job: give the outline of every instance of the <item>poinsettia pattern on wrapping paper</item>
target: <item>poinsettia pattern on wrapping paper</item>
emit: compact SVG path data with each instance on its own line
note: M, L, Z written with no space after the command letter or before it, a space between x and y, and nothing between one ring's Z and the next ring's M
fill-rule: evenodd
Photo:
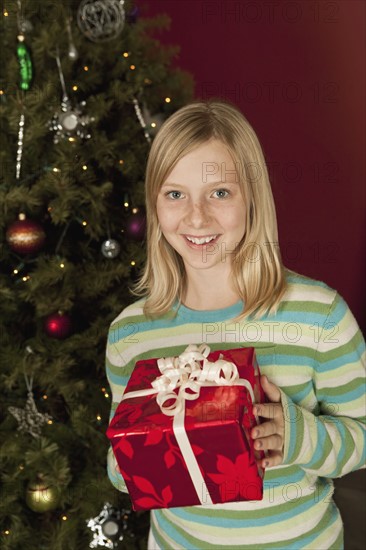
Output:
M160 507L168 507L173 498L173 494L170 485L168 485L162 489L161 496L158 495L154 487L151 482L147 479L140 476L132 476L132 480L134 484L141 492L151 496L144 496L136 499L134 504L146 509L153 508L157 505Z
M248 485L247 474L248 470L255 465L254 461L249 461L249 453L242 453L236 457L235 463L228 458L222 455L218 455L216 465L218 473L208 473L207 475L220 489L220 494L223 502L227 502L235 500L240 496L246 500L251 500L250 490L255 490L257 495L257 487L250 483ZM255 498L256 494L252 496Z

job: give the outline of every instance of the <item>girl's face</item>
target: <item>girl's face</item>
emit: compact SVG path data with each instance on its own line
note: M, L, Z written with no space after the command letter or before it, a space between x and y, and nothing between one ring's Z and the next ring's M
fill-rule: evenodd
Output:
M241 240L245 232L246 208L239 186L239 177L235 169L235 164L224 144L219 140L211 139L188 154L178 162L161 187L157 201L157 216L164 237L182 258L188 275L190 269L230 268L233 250Z

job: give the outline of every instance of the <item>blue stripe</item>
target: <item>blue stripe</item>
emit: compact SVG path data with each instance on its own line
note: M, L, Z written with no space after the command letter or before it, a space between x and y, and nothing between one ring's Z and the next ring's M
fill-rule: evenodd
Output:
M319 372L326 372L343 366L348 363L357 363L362 356L365 350L365 342L361 341L358 346L351 351L335 358L324 361L315 362L315 366ZM320 353L317 357L321 357ZM349 342L346 343L349 345ZM337 351L339 352L339 348Z
M323 463L327 458L324 454L324 444L326 439L329 435L326 429L324 424L321 422L320 417L315 417L313 421L318 423L317 431L317 435L316 448L313 453L312 459L307 463L302 465L303 468L309 468L311 469L314 464L321 459Z
M108 380L115 384L123 386L126 386L130 376L114 375L116 374L112 373L108 368L107 372L107 376Z
M359 398L360 397L364 396L364 389L363 385L359 385L358 387L353 390L332 396L323 393L319 391L317 394L318 401L322 401L325 402L330 403L335 406L337 403L345 403L350 402Z

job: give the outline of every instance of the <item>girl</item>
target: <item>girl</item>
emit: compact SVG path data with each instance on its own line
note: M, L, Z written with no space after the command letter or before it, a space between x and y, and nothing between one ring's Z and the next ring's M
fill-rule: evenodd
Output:
M190 344L207 343L211 350L254 346L262 375L261 382L269 402L256 407L264 422L252 430L255 448L268 451L260 466L265 467L263 500L155 510L151 511L151 525L148 548L153 549L339 549L343 548L343 529L340 514L332 499L333 479L364 466L365 433L364 416L365 343L353 315L340 295L326 284L295 273L283 266L279 249L275 208L264 157L255 132L244 117L232 104L219 100L193 102L176 112L163 124L152 145L146 169L147 260L142 276L132 292L139 300L125 308L110 326L107 348L107 374L113 395L112 418L136 362L144 358L177 356ZM108 474L117 490L127 491L111 450L108 456Z

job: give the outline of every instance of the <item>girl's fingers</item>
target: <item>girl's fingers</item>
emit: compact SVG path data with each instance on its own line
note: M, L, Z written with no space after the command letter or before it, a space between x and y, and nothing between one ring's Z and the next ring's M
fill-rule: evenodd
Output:
M270 419L283 419L284 417L281 403L264 403L260 404L254 405L253 412L255 415Z
M277 451L270 451L267 456L263 458L256 461L258 467L264 469L280 465L282 463L283 459L283 455L281 452Z
M279 389L275 384L271 383L265 375L261 375L261 384L264 391L270 402L280 402L281 396L280 390Z
M282 452L283 444L283 438L278 434L274 434L274 435L260 439L255 440L254 444L254 448L257 450L262 450L277 451Z

